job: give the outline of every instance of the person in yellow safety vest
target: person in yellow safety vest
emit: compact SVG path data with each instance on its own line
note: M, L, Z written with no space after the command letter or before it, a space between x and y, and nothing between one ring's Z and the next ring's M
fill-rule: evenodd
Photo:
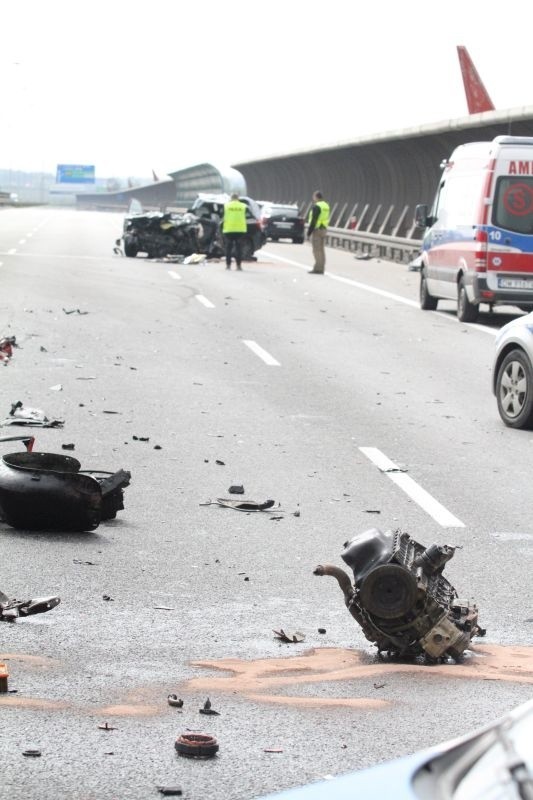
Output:
M325 243L329 222L330 208L320 191L315 191L312 197L313 203L308 216L308 225L307 238L311 240L314 259L314 268L308 274L323 274L325 266Z
M236 270L242 270L242 240L247 231L246 211L247 207L244 203L240 201L238 193L233 193L229 202L225 204L223 216L222 231L224 237L226 261L226 269L230 270L233 251L235 251Z

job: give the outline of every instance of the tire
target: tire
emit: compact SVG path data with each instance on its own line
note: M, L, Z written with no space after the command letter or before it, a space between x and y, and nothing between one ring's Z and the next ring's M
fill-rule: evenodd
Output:
M479 306L471 303L467 296L466 287L463 279L460 279L458 286L457 315L458 319L462 322L474 322L477 320L479 313Z
M245 261L251 260L254 253L254 248L252 240L248 237L244 237L241 245L242 251L242 260Z
M505 356L499 368L496 381L496 393L498 409L502 421L508 426L514 428L531 428L533 424L533 372L531 364L524 351L520 349L514 349Z
M421 272L420 289L420 308L423 310L436 310L438 303L438 298L431 295L428 290L427 283L427 279L424 271Z
M277 242L279 241L277 237L271 237L271 241L273 242Z
M302 237L297 237L292 239L293 243L298 244L303 244L304 242L304 238Z
M124 252L126 257L136 257L138 252L138 244L136 239L130 235L124 236Z

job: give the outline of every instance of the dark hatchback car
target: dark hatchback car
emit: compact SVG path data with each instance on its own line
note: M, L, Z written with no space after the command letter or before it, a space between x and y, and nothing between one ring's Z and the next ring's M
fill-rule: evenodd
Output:
M259 250L266 243L266 237L262 228L260 207L255 200L246 196L238 198L247 206L246 218L247 224L247 233L242 242L242 256L244 260L252 259L255 251ZM224 204L230 199L229 195L200 193L189 210L200 219L210 219L220 224L223 216Z
M303 244L305 235L304 224L304 219L300 214L298 206L294 205L285 205L263 202L261 205L261 214L263 229L266 236L273 241L277 241L281 239L291 239L294 243Z

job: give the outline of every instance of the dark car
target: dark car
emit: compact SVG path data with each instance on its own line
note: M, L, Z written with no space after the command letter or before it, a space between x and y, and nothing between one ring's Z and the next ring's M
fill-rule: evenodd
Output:
M219 226L215 221L200 219L192 214L183 214L152 212L151 213L130 215L124 221L123 232L124 252L127 257L134 257L140 252L145 252L149 258L163 258L170 255L188 256L197 253L203 253L210 257L220 257L223 252L220 242Z
M300 214L298 206L294 205L285 205L263 202L261 205L261 215L264 234L273 241L277 241L280 239L291 239L293 243L302 244L304 241L305 232L304 228L305 224L304 219Z
M266 236L262 229L260 208L256 201L246 196L240 196L240 200L247 206L247 233L242 242L242 254L243 260L251 260L256 250L260 250L266 241ZM189 211L201 220L208 219L220 225L223 215L224 206L230 199L229 195L223 194L209 194L201 193L197 197Z

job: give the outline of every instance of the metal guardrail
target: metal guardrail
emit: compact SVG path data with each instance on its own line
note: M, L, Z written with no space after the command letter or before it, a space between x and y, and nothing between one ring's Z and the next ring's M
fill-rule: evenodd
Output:
M381 234L355 230L350 230L339 228L328 228L326 242L328 246L357 252L370 257L376 257L403 263L409 263L420 253L421 241L417 239L389 236Z

